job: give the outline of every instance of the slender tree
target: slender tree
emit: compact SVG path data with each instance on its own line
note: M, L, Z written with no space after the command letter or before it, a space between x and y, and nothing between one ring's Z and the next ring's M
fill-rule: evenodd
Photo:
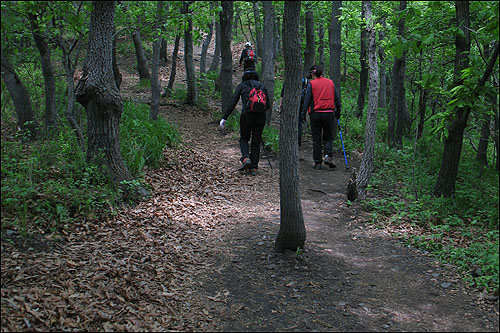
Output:
M280 137L279 141L280 151L280 229L274 244L277 251L304 249L306 238L306 233L300 198L298 163L298 116L299 112L302 67L301 62L299 29L300 15L300 1L286 1L284 5L283 32L283 47L291 52L284 52L285 70L283 105L280 122Z
M230 106L233 91L232 82L232 55L231 51L232 29L231 23L233 18L233 1L222 1L222 10L220 14L221 42L221 50L222 62L220 74L222 104L222 111L224 112Z
M154 33L155 35L153 45L153 49L151 77L151 95L150 112L149 117L153 120L157 120L159 110L160 98L160 92L159 73L160 51L162 40L160 28L162 23L161 21L164 14L163 11L163 1L157 1L157 7L156 20L154 28Z
M329 71L330 79L332 79L336 88L340 98L341 98L341 71L340 67L341 59L341 24L339 19L341 12L342 1L332 1L331 20L329 28L329 46L330 50ZM334 139L337 134L337 129L334 125L333 134Z
M217 71L219 64L221 56L221 41L220 24L219 20L215 20L215 46L211 64L209 70L207 71Z
M194 64L193 36L192 32L193 28L192 12L189 8L189 2L184 2L184 13L187 18L187 26L184 31L184 60L186 71L187 91L187 95L186 102L191 105L195 105L198 100L196 82L196 76Z
M365 145L362 159L359 171L356 178L358 195L362 199L366 197L366 189L372 176L373 170L374 151L376 131L376 124L378 108L378 101L379 79L377 56L375 26L372 15L371 1L363 1L363 6L366 24L366 35L368 43L368 50L369 80L369 87L368 106L365 133Z
M253 1L253 8L255 24L256 36L256 41L255 50L258 57L261 58L263 57L263 48L264 47L262 28L261 22L259 5L259 1Z
M368 65L366 59L366 33L365 23L363 19L361 26L360 41L360 65L361 69L360 74L360 79L359 83L360 83L358 96L357 105L358 110L356 116L359 120L363 117L366 95L367 84L368 80ZM362 5L362 18L366 17L365 16L365 6Z
M307 9L305 16L306 38L306 46L304 52L304 61L303 76L308 77L311 66L315 64L315 48L314 25L314 20L313 13L312 9Z
M163 96L170 96L171 93L173 89L174 81L175 83L176 71L177 59L180 42L180 35L178 31L175 39L174 46L174 47L172 55L172 59L171 70L168 83L164 93Z
M262 56L262 80L267 90L271 106L273 105L274 95L274 79L275 75L274 66L274 29L275 13L272 1L263 1L264 17L264 24ZM267 112L266 122L270 126L273 108L271 107Z
M386 19L385 17L380 18L379 22L382 27L378 32L379 40L378 53L380 61L380 78L379 101L379 107L385 108L387 104L387 93L386 95L387 90L386 67L386 61L385 50L382 44L383 40L385 39Z
M206 57L208 48L212 39L214 23L214 18L213 15L210 24L209 22L207 35L205 38L203 42L202 47L200 58L200 73L205 73L206 69ZM210 1L210 13L214 12L213 11L214 3Z

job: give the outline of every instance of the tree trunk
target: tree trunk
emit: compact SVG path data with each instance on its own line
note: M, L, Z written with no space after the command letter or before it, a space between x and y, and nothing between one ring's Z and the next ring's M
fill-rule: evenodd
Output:
M306 46L304 52L304 61L303 76L307 77L309 75L310 69L315 63L315 47L314 26L314 22L313 13L311 9L306 11L305 17L306 23L305 22L306 32Z
M2 78L13 102L17 118L19 128L27 134L22 137L28 140L36 139L36 130L37 126L28 90L27 90L14 70L14 69L6 57L7 52L2 49L1 54L1 64Z
M140 80L150 80L150 74L148 69L147 62L141 40L140 33L137 29L132 33L132 37L134 45L137 61L137 68L139 75Z
M253 8L255 21L256 33L256 45L255 50L258 57L263 57L263 47L262 26L260 16L260 9L259 11L258 1L253 1ZM266 88L268 88L267 85Z
M233 16L233 1L222 1L222 10L220 14L221 44L221 52L222 62L220 74L222 105L222 113L224 113L230 105L233 91L232 82L232 54L231 50L232 30L231 24Z
M270 126L273 109L274 91L274 79L275 75L274 68L274 53L273 55L274 47L274 29L275 13L272 1L263 1L264 17L264 22L262 64L262 80L267 90L271 107L267 112L266 122Z
M280 229L274 244L277 251L305 249L306 233L301 203L298 166L298 115L300 100L301 78L301 66L300 39L298 30L300 22L300 1L285 1L284 6L283 31L283 48L291 51L284 54L285 68L283 107L280 117L280 137L279 141L280 157Z
M404 88L405 76L406 58L404 54L401 59L401 66L399 67L399 71L396 84L397 86L397 121L395 137L395 143L398 148L402 148L403 142L403 134L405 126L405 114L407 107L406 108L405 87Z
M324 28L322 24L320 24L318 32L319 45L318 48L319 64L321 68L325 71L326 71L325 65L324 54Z
M220 26L220 22L216 20L215 21L215 36L216 34L215 43L214 54L212 60L211 67L210 65L209 71L217 71L218 68L221 55L221 39Z
M86 108L88 123L88 139L87 160L106 165L111 179L117 183L124 180L129 181L133 179L122 159L119 140L119 123L123 107L121 96L114 80L112 68L112 34L114 30L115 1L94 1L90 20L88 49L82 76L76 87L76 100ZM104 161L99 157L104 153Z
M155 35L153 43L153 47L151 79L151 95L150 112L149 116L151 120L157 120L158 116L160 100L160 92L159 73L160 51L162 41L161 32L161 19L163 15L163 1L158 1L157 4L156 22L154 28L154 33Z
M194 65L193 38L192 34L193 24L191 13L189 13L189 2L184 2L184 6L185 13L188 17L187 23L188 23L187 29L184 32L184 59L186 70L187 92L187 98L186 102L190 105L195 105L198 100L196 82L196 75Z
M208 26L209 30L203 42L202 47L200 58L200 73L205 73L206 65L206 57L208 48L212 39L213 31L214 19L213 16L211 22ZM210 9L212 12L213 8L213 2L210 2Z
M366 198L366 189L372 176L373 170L374 149L376 133L376 125L378 106L379 75L378 70L375 28L374 22L372 16L371 1L363 1L363 5L366 22L366 33L368 44L368 51L369 75L370 78L369 87L368 106L365 133L365 146L359 172L356 177L357 185L357 191L361 199Z
M280 22L279 18L275 13L274 30L274 55L275 61L277 55L280 51Z
M435 197L451 197L454 193L462 147L464 130L467 124L470 108L465 107L455 109L455 116L448 127L448 135L444 141L444 147L441 166L436 184L434 190ZM456 17L457 27L462 30L463 36L457 33L455 39L456 51L455 56L454 87L463 84L463 80L460 77L461 71L469 67L469 62L468 55L470 48L469 1L455 1L456 11Z
M498 105L495 101L495 105L494 112L495 113L494 120L494 141L496 149L496 169L498 172L499 168L499 155L500 157L499 150L500 146L499 145L499 114Z
M386 19L385 17L380 19L383 29L379 30L379 39L380 45L378 51L380 62L380 79L379 102L379 106L383 108L387 107L387 96L386 92L387 90L386 67L385 50L381 43L385 39Z
M180 41L180 35L178 34L175 39L174 48L172 56L172 62L170 75L166 90L164 95L169 97L172 91L175 79L176 73L176 69L177 59Z
M360 50L360 64L361 68L360 77L360 89L359 89L357 105L358 111L356 115L357 118L360 119L363 117L367 84L368 80L368 69L366 59L366 34L365 23L362 23L361 27ZM362 6L362 17L365 17L364 8L366 6Z
M341 13L340 9L342 5L342 1L332 1L331 22L329 29L329 45L331 54L329 64L330 73L330 77L333 81L335 86L338 91L339 97L341 97L341 71L340 67L341 51L341 24L339 20Z
M57 113L55 83L55 79L51 63L51 57L50 50L40 29L38 22L38 17L33 14L29 14L30 23L35 44L39 52L41 60L41 66L44 79L45 93L45 125L46 135L50 136L57 131Z
M113 42L112 61L112 65L114 77L115 82L119 90L121 85L122 80L122 76L120 72L117 64L116 55L116 49L117 43L116 39L115 32L113 34Z

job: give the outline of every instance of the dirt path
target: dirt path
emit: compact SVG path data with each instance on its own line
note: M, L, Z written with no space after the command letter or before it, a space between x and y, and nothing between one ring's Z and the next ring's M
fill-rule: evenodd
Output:
M498 331L498 305L490 307L478 305L477 295L467 293L464 283L455 276L450 268L439 267L431 258L406 247L382 231L367 227L364 222L365 216L356 203L349 207L345 202L345 193L349 172L345 171L342 150L337 150L335 154L336 170L312 170L311 139L307 136L300 153L305 160L300 163L301 195L307 234L306 251L301 256L294 253L280 254L273 253L273 243L279 229L279 194L277 162L273 157L273 172L263 156L258 176L239 175L237 171L239 152L236 134L220 135L215 122L208 123L206 117L193 116L171 111L166 118L180 125L181 132L189 133L189 143L201 154L206 154L212 168L229 170L239 189L226 198L228 204L233 208L224 221L220 221L207 240L211 252L206 258L211 269L200 273L195 280L197 289L193 297L186 300L205 309L199 325L209 330L234 331ZM359 165L359 160L355 159L348 162L353 166Z

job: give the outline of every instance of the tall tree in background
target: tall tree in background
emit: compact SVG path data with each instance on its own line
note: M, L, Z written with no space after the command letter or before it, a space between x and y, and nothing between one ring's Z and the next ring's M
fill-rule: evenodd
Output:
M259 1L253 1L253 8L255 24L256 34L256 41L255 50L257 54L258 57L262 58L263 56L263 40L262 27L261 23L259 5ZM270 88L267 85L266 88Z
M156 20L153 31L154 34L152 64L151 79L151 95L150 112L149 117L153 120L157 120L159 110L160 98L160 91L159 72L160 52L162 40L161 33L162 18L164 14L163 11L163 1L157 1L157 7Z
M274 79L275 75L274 66L275 61L274 50L274 29L275 13L272 1L263 1L264 17L263 47L262 50L262 80L267 90L271 107L267 112L266 123L270 126L273 108L272 108L274 97Z
M195 105L198 101L195 70L194 63L193 36L192 32L193 28L192 12L189 8L189 2L184 2L184 13L187 19L187 26L184 31L184 60L186 71L187 91L187 95L186 102L190 105Z
M306 234L300 196L298 165L298 116L299 112L302 66L301 67L300 39L298 30L300 23L300 1L286 1L284 5L283 32L283 48L291 51L284 54L285 70L283 105L280 122L280 137L279 141L280 161L280 229L274 244L277 251L304 249Z
M330 79L332 79L337 90L340 99L341 97L341 71L340 67L341 59L341 24L339 19L341 12L342 1L332 1L331 19L329 29L329 46L330 50L329 65L329 73ZM333 128L333 136L335 139L337 132L337 128L335 125Z
M171 93L173 89L174 81L175 83L176 71L177 59L180 42L180 32L177 32L174 44L174 47L172 55L172 59L171 70L168 83L164 93L164 96L170 96Z
M148 68L147 61L141 39L140 31L136 28L132 33L132 38L135 50L137 61L137 68L139 75L140 80L150 80L150 74ZM137 25L141 24L138 21ZM140 18L137 19L140 21Z
M203 42L202 47L200 58L200 73L205 73L206 69L206 57L208 48L212 39L214 22L213 11L214 6L214 2L210 2L210 12L212 16L211 22L209 23L208 28L207 36L205 38Z
M114 29L115 1L94 1L90 21L88 48L81 78L76 87L76 100L86 108L88 123L88 139L87 160L106 165L111 179L116 182L134 179L124 163L120 152L119 133L119 123L123 108L123 103L113 76L112 65L112 36ZM104 160L100 159L100 154L104 154Z
M376 124L378 108L378 101L379 79L376 42L375 24L372 16L371 1L363 1L363 11L365 15L366 27L366 34L368 46L369 84L368 106L365 133L365 144L360 169L356 177L357 181L356 186L359 197L362 199L366 197L366 189L372 176L373 170L374 151L376 132Z
M366 92L368 80L368 65L366 59L366 32L366 24L364 20L363 20L366 16L364 11L366 6L362 5L362 15L361 13L362 20L360 38L360 69L361 67L360 75L359 88L357 104L357 108L358 110L356 116L359 120L363 117L364 108L366 96Z
M385 108L387 104L387 88L386 65L386 60L385 51L382 43L385 39L386 19L385 17L379 19L379 24L383 27L378 31L379 41L378 53L380 61L380 79L379 102L379 107Z
M47 3L41 1L41 7L34 10L28 14L31 30L35 44L39 52L40 56L42 72L44 80L45 106L45 127L46 135L50 136L57 131L57 108L56 101L55 78L53 69L52 69L50 48L48 46L44 32L40 26L39 20L46 10ZM37 4L36 7L40 7Z
M306 39L306 46L304 52L304 59L303 76L308 77L311 66L315 64L315 48L314 25L314 20L312 8L308 8L305 14Z
M232 85L232 54L231 49L232 31L232 27L231 23L233 18L233 1L222 1L222 10L220 14L221 42L221 54L222 62L220 74L222 104L222 112L224 112L229 106L231 102L233 88Z
M319 66L324 70L325 70L325 66L324 49L324 35L325 31L324 30L323 23L320 23L319 27L318 28L318 37L319 43L318 48Z
M209 70L207 71L217 71L219 64L221 56L221 41L220 24L219 20L215 20L215 46L211 64Z

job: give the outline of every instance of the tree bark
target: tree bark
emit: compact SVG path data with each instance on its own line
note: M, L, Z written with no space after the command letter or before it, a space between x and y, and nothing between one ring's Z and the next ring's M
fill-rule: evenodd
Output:
M313 13L311 9L306 11L305 17L306 23L305 21L306 33L306 46L304 52L304 61L303 76L307 77L309 75L310 69L315 63L315 47L314 26L314 22Z
M263 1L264 17L263 46L262 61L262 80L267 90L271 108L267 111L266 120L267 125L270 125L272 116L273 108L272 108L274 97L274 79L275 75L274 68L274 53L273 55L274 47L274 23L275 13L272 1Z
M217 71L219 64L219 63L221 56L221 39L220 26L220 22L217 20L215 20L215 36L216 34L214 52L212 60L211 65L208 71Z
M123 108L121 96L114 80L112 68L112 34L114 30L114 23L115 3L111 1L94 1L90 20L88 49L82 76L76 87L76 100L86 108L88 123L88 139L87 160L106 166L111 180L117 183L123 180L129 181L133 178L123 161L120 151L119 134L119 123ZM99 157L103 154L104 160Z
M141 40L140 33L137 29L132 34L132 38L135 50L137 61L137 68L139 75L140 80L150 80L150 74L148 69L147 62Z
M280 228L275 243L275 250L281 252L288 249L294 251L305 248L306 234L300 196L298 164L298 119L300 99L301 79L301 65L300 40L298 28L300 23L300 1L286 1L284 5L283 32L283 48L291 51L284 53L285 69L283 107L280 122L280 137L279 141L280 153Z
M380 23L383 28L379 32L379 39L380 45L378 51L380 62L380 78L379 101L379 106L383 108L387 107L387 96L386 92L387 90L386 67L386 61L385 52L384 48L381 43L385 39L386 19L385 17L380 19Z
M318 48L319 64L321 68L325 71L326 71L325 65L324 50L324 28L322 24L320 24L318 30L318 34L319 44Z
M256 45L255 50L258 57L263 57L263 44L262 26L260 16L260 12L259 8L258 1L253 1L253 7L255 23L256 31ZM267 85L266 88L268 88Z
M448 126L448 135L444 140L444 147L441 166L435 186L433 194L437 197L450 197L454 195L463 141L463 136L470 111L469 107L464 107L455 109L455 116ZM461 71L469 66L468 54L470 49L469 1L455 1L457 27L462 30L463 36L457 33L455 39L456 51L455 56L454 87L464 83L460 76Z
M280 22L279 18L275 13L274 30L274 57L276 61L276 56L280 51L280 27Z
M113 34L113 42L112 61L112 65L115 82L119 90L121 85L122 80L122 76L119 70L119 68L117 64L116 52L116 48L117 44L115 32Z
M330 77L333 81L335 86L338 91L339 97L341 97L341 71L340 67L341 57L341 24L339 20L341 13L340 9L342 5L342 1L332 1L331 22L329 29L329 45L331 54L329 64L330 73Z
M39 52L41 61L41 66L44 79L45 95L45 127L46 135L50 136L57 131L57 110L55 90L55 79L51 63L51 55L50 50L38 24L38 16L29 13L29 18L33 37L37 48Z
M21 81L14 69L6 57L7 52L2 49L1 54L1 64L2 78L13 102L19 128L27 134L24 136L28 141L36 138L36 132L37 124L35 119L30 97L28 91Z
M160 100L160 92L159 73L160 51L162 40L160 29L161 25L161 19L163 15L163 1L158 1L157 4L156 22L154 27L155 35L153 43L153 47L151 79L151 95L150 112L149 116L151 120L157 120L158 116Z
M232 26L231 24L233 16L233 1L222 1L222 10L220 14L221 42L221 50L222 62L220 74L222 104L222 112L224 113L230 105L233 91L232 82L232 54L231 50L232 30Z
M366 33L368 44L368 51L369 75L370 79L369 86L368 107L365 134L365 146L359 172L356 177L358 194L361 199L366 198L366 190L373 172L373 167L374 151L376 132L376 124L378 108L378 96L379 84L378 80L379 76L378 70L377 55L375 30L372 16L371 1L363 1L363 5L366 22Z
M200 60L200 73L205 73L206 65L206 57L208 48L212 39L214 22L214 18L212 17L211 23L209 24L208 29L209 30L203 42L201 51ZM214 6L213 2L210 2L210 9L212 12Z
M181 35L177 34L174 44L174 47L172 57L172 62L170 75L166 90L164 95L169 97L172 91L175 80L177 59L180 41L180 36Z
M356 117L360 120L363 116L368 78L368 69L366 59L366 34L365 23L362 23L361 27L360 50L360 65L361 69L360 74L360 87L358 95L357 105L358 111ZM364 8L366 6L362 6L362 17L365 17Z
M184 32L184 60L186 69L187 91L187 98L186 102L190 105L195 105L198 101L196 82L196 75L194 65L193 38L192 34L193 24L191 13L189 13L189 3L184 1L184 9L185 13L188 17L187 23L188 23L187 29Z

